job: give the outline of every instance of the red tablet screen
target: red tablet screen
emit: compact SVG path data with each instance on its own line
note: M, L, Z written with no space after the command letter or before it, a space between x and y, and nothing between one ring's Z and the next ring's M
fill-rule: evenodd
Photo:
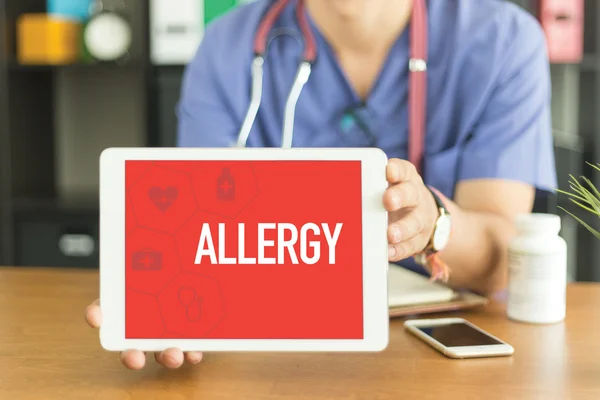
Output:
M161 338L204 339L363 339L363 331L361 161L126 161L126 260L125 333L127 339L157 339Z

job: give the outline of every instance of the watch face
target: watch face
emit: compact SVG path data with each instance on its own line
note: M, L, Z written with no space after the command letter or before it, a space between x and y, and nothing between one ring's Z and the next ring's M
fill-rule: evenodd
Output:
M132 39L131 29L127 21L119 15L114 13L102 13L91 20L87 26L84 35L84 40L90 54L97 59L105 61L111 61L119 58L126 54L131 43Z
M446 214L441 216L438 220L436 226L435 232L433 238L433 247L435 251L440 251L445 248L449 240L451 232L451 216Z

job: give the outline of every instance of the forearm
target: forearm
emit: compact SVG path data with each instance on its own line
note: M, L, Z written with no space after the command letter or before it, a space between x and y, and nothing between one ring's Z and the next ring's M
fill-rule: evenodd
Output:
M442 259L450 269L450 278L448 283L453 287L470 289L483 294L490 294L505 288L507 275L507 249L514 232L512 221L508 217L490 212L473 211L462 208L454 202L447 199L443 199L452 217L453 230L449 243L441 254Z
M448 278L450 285L456 288L462 288L488 295L505 288L507 279L507 251L511 238L515 235L514 224L515 215L531 212L536 190L530 185L513 181L496 179L462 180L455 188L452 202L434 188L427 188L413 166L405 161L393 159L388 163L387 176L390 186L384 195L383 203L388 213L388 260L395 262L414 255L419 260L431 242L432 234L436 233L435 226L439 213L437 202L429 189L438 194L451 216L452 222L451 235L438 257L451 269L447 275L443 268L438 270L435 258L429 262L433 277ZM443 228L439 233L444 234Z

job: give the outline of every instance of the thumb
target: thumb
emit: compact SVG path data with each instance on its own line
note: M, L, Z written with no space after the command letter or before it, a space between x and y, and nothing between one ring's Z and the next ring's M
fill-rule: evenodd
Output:
M91 304L86 308L86 313L85 317L87 324L93 328L99 328L102 322L102 315L100 306L98 298Z

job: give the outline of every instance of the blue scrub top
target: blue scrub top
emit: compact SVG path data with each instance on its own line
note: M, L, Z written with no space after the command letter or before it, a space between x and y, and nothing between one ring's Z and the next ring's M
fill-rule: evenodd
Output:
M499 0L428 0L429 50L426 136L423 179L452 199L457 182L470 179L493 178L523 182L551 192L556 186L550 107L551 83L545 36L534 17L514 4ZM336 60L331 46L308 16L317 43L318 55L311 75L301 94L296 110L293 147L379 147L391 158L407 159L409 29L405 29L394 45L367 101L363 103L352 88ZM208 26L196 56L186 69L178 112L179 122L178 145L184 147L228 147L235 143L249 104L254 35L262 15L274 0L260 0L239 7L216 20ZM302 53L302 44L288 34L272 39L266 60L262 103L248 141L248 147L281 147L284 108ZM293 0L276 24L272 33L290 32L301 38ZM356 117L349 117L348 110L355 110Z

